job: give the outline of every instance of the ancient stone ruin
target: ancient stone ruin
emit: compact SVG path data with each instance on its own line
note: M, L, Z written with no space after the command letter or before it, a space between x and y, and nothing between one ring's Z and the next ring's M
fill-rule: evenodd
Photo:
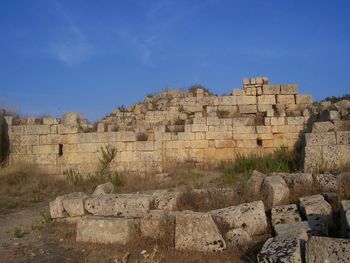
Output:
M50 203L50 209L51 217L61 222L76 223L76 241L81 242L88 242L125 245L140 239L147 238L164 242L167 246L180 250L208 252L220 252L230 248L234 248L245 251L262 242L263 246L257 257L257 262L349 262L350 256L350 200L339 201L338 191L343 176L350 176L350 174L335 176L327 174L308 174L304 173L288 174L283 173L267 176L258 172L254 172L248 185L257 192L263 192L263 199L247 203L204 212L178 211L178 205L182 195L187 194L182 191L157 190L152 192L123 194L113 194L113 184L109 183L98 186L93 194L75 193L60 196ZM323 194L300 197L297 203L288 203L290 193L297 189L307 187L318 187ZM226 198L232 198L230 192L234 189L209 189L199 192L193 190L193 195L200 194L200 198L209 198L215 192L225 193Z

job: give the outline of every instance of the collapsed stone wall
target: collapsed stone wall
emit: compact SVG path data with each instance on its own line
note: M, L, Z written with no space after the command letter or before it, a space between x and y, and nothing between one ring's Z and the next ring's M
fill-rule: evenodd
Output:
M243 89L234 89L230 95L220 96L213 95L201 88L192 89L189 93L172 90L148 97L143 102L126 109L122 106L100 121L97 125L97 131L93 131L93 127L73 113L68 113L61 119L52 118L17 120L9 120L10 153L9 157L10 163L21 161L33 162L42 166L51 174L60 174L71 167L82 173L89 173L96 170L102 146L110 145L117 148L118 153L112 165L115 169L139 172L148 172L161 171L177 163L190 161L202 164L213 164L223 160L233 160L237 154L264 154L272 152L275 148L283 146L291 149L303 143L303 133L308 130L310 118L309 108L312 103L311 95L298 95L298 86L294 84L270 84L266 77L243 79Z

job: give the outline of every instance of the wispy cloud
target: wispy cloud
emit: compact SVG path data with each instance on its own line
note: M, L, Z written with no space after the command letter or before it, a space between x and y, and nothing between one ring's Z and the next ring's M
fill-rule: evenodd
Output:
M56 36L48 43L48 47L51 54L54 58L63 63L69 66L76 66L88 60L93 52L93 46L89 43L85 34L79 26L75 23L73 19L68 12L66 12L62 4L57 0L52 0L52 2L58 15L62 18L62 22L63 24L61 30L59 30Z

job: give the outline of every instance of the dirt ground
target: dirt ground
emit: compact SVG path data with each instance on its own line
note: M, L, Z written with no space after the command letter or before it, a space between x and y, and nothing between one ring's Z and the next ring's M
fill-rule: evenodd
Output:
M254 262L250 257L254 258L254 256L241 256L239 251L229 250L222 253L200 253L177 251L166 247L148 240L140 241L137 243L126 246L108 245L99 245L83 243L79 243L75 241L76 229L74 224L52 223L45 222L42 215L43 211L48 211L48 203L44 202L25 208L20 208L5 214L0 214L0 262L4 263L21 262L99 262L150 262L183 262L181 263L189 262L193 263L198 262L218 262L222 263L231 262ZM16 239L15 234L16 227L22 229L24 233L22 237ZM121 261L124 257L125 261Z

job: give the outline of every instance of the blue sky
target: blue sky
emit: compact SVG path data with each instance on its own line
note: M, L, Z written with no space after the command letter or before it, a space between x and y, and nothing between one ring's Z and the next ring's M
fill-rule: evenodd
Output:
M219 95L230 92L233 87L240 87L242 77L267 75L273 83L299 83L301 93L311 93L316 100L332 95L341 95L350 91L350 0L311 0L307 1L287 0L131 0L0 0L0 105L18 109L25 114L34 115L48 114L58 116L65 111L77 111L92 121L100 118L122 104L127 105L142 100L145 95L168 88L181 88L200 83Z

